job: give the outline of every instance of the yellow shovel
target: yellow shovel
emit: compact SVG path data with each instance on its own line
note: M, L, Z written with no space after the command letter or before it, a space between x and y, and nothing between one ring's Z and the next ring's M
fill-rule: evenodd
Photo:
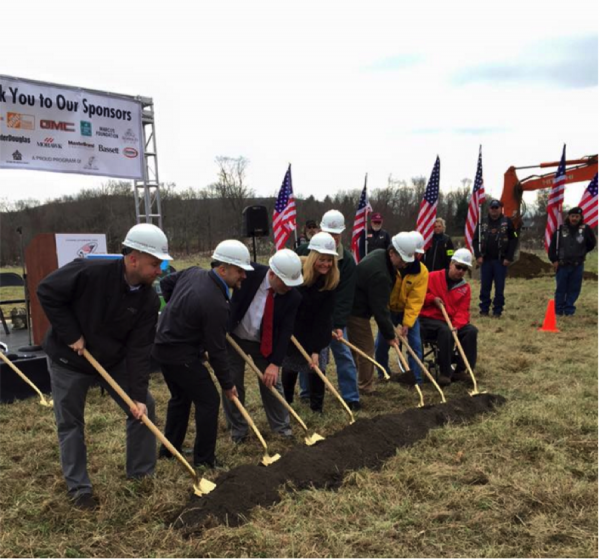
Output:
M342 337L338 341L349 347L352 350L371 362L382 371L385 380L388 381L390 380L390 376L384 367L374 359L367 354L363 351ZM332 337L337 340L337 338L332 332Z

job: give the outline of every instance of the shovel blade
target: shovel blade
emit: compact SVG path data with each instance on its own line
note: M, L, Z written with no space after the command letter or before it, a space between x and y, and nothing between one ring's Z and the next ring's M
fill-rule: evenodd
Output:
M207 494L211 492L216 488L216 484L202 477L198 482L194 484L194 493L198 496L202 496Z
M264 466L268 466L274 463L280 459L281 458L280 454L276 454L272 456L265 454L262 458L260 464Z
M312 434L314 435L307 435L304 440L304 441L307 446L311 446L321 441L325 440L325 438L320 435L316 433Z

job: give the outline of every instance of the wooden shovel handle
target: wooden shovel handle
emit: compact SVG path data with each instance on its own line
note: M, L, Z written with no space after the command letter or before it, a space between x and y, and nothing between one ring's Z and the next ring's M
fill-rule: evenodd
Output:
M330 391L340 402L348 415L349 415L352 424L355 420L353 414L353 413L348 406L339 393L318 366L314 366L314 370L319 376ZM310 364L312 364L312 360L310 356L302 346L299 342L296 337L292 335L291 340L299 351L307 361Z
M246 421L250 426L263 446L266 452L268 451L268 447L262 435L256 426L250 415L242 404L238 397L234 396L232 400Z
M363 351L342 337L338 341L349 347L349 348L368 360L381 370L386 380L391 379L385 368L378 362ZM333 334L332 332L332 337L336 337Z

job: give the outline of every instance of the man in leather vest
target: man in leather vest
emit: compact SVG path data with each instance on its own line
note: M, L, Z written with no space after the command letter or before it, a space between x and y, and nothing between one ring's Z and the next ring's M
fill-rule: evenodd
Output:
M581 207L574 207L568 212L567 221L559 227L552 237L548 255L556 273L555 309L557 315L571 316L575 314L575 303L580 294L583 277L584 262L587 254L596 247L596 237L592 229L583 222L583 212Z
M474 253L481 270L480 310L480 316L489 316L490 307L492 303L491 296L492 283L495 287L495 293L493 303L493 316L498 319L502 314L505 302L504 291L508 266L513 260L517 244L517 234L511 221L502 214L502 202L498 200L491 200L488 210L488 216L476 230L473 240Z

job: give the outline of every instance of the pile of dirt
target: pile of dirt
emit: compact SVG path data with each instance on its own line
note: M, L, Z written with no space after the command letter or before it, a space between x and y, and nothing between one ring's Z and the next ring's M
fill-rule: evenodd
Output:
M530 279L542 276L549 275L553 276L554 272L552 264L544 261L534 254L524 252L520 252L518 260L508 268L508 277ZM584 271L583 279L598 281L598 275L592 272Z
M248 514L256 506L271 506L280 500L279 490L286 486L301 489L310 487L332 489L339 487L344 477L348 472L362 468L379 469L386 459L394 455L398 448L409 446L424 438L430 429L452 423L467 422L505 402L501 395L481 394L474 397L466 396L446 403L368 419L360 419L315 446L296 446L276 463L268 467L248 465L238 467L220 476L216 481L217 487L213 492L201 498L192 496L190 501L173 523L175 527L194 533L224 523L234 527L246 522Z

